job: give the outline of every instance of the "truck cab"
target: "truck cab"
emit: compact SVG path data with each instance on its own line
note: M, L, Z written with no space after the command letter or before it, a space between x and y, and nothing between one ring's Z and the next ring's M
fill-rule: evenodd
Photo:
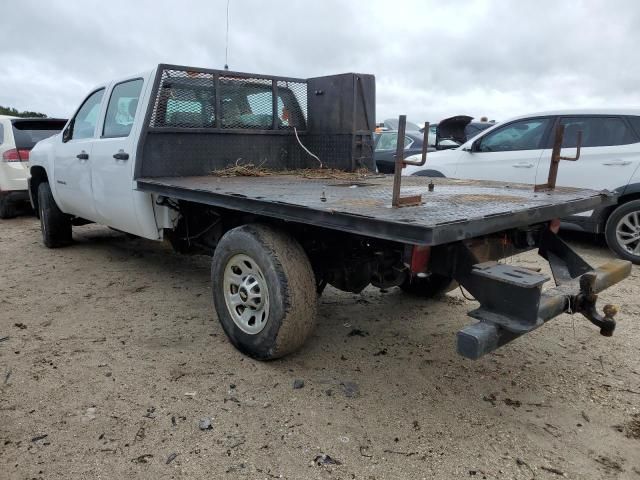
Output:
M153 214L154 207L148 194L136 191L133 179L137 141L144 112L144 96L154 70L96 86L84 99L65 126L61 133L41 142L33 149L31 157L31 177L29 193L38 213L37 187L42 180L47 180L56 202L62 211L74 218L76 222L93 222L102 223L123 231L147 238L158 239L161 234L156 225Z
M212 94L210 78L198 72L184 72L165 80L157 97L150 99L151 85L157 77L159 69L155 69L95 86L83 100L60 134L39 143L31 154L31 176L29 192L34 207L39 211L37 189L42 180L48 182L54 199L61 211L72 217L75 224L95 222L138 236L150 239L162 239L164 228L171 226L175 214L170 207L156 204L150 194L137 189L135 180L137 160L144 124L152 124L165 132L188 129L193 132L215 127L215 110L220 110L219 127L230 133L273 128L280 133L306 130L306 121L302 106L306 102L290 83L279 86L277 96L273 103L271 86L258 78L248 81L232 78L220 82L220 98L216 99ZM181 162L172 152L170 161ZM153 147L162 150L163 145Z

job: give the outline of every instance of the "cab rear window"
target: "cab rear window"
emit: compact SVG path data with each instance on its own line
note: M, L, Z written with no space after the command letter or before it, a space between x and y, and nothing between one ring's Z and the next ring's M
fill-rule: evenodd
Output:
M154 126L186 128L214 128L219 116L219 127L229 129L272 129L274 124L273 93L270 81L255 79L251 81L230 78L220 81L218 94L220 98L216 100L216 92L212 81L202 78L182 78L164 82L160 90L158 106L154 115ZM278 129L296 128L305 129L306 120L298 99L290 88L284 85L278 87L275 124ZM217 100L221 111L216 112Z

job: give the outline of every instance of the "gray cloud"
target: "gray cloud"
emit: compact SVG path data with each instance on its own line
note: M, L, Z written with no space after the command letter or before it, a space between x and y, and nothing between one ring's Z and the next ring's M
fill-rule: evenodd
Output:
M405 113L414 121L433 120L460 113L502 119L519 113L556 108L608 106L640 106L639 73L636 50L640 42L640 4L636 1L505 1L397 2L382 1L350 2L332 0L323 2L230 0L231 25L229 55L230 69L304 77L351 71L376 74L377 82L377 116L379 120ZM0 24L4 39L0 54L0 104L68 117L93 85L117 77L146 70L161 62L220 68L224 65L225 0L194 1L48 1L25 0L5 4Z

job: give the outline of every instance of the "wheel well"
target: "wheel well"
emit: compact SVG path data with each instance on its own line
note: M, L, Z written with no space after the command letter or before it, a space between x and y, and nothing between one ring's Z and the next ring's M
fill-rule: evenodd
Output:
M39 218L38 191L39 185L44 182L48 182L48 177L46 171L43 167L37 166L33 166L30 171L31 175L31 180L29 185L30 191L30 197L32 201L36 216Z
M619 207L631 201L640 199L640 192L634 192L623 195L618 198L618 202L614 206L608 207L604 213L601 217L601 231L604 232L609 218L612 213Z
M619 198L618 205L629 202L630 201L640 199L640 192L633 192L635 193L631 193L624 195L623 195Z

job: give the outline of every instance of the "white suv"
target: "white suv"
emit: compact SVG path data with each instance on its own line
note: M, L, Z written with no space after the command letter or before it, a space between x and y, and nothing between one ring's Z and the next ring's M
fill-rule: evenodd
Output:
M30 151L38 141L58 133L66 125L66 120L62 119L34 118L20 118L0 115L0 218L5 219L13 216L18 212L17 206L21 203L29 202L27 187L27 178L29 171L28 163Z
M517 117L485 130L456 149L430 153L425 166L404 168L403 175L413 175L493 180L537 184L547 183L553 138L557 124L565 127L562 156L575 156L578 131L582 132L581 154L578 161L561 161L556 185L615 191L619 196L617 205L563 219L565 227L598 233L604 233L609 247L621 257L640 265L640 155L640 110L610 110L572 110L540 113Z

